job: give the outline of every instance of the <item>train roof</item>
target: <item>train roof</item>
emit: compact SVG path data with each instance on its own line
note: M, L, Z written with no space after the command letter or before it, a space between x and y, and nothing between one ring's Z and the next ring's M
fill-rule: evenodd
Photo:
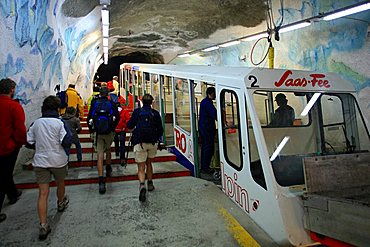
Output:
M355 89L351 82L345 80L337 74L329 72L305 71L301 70L279 69L258 68L246 67L217 66L195 65L182 65L160 64L144 64L126 63L121 65L121 69L126 68L133 70L138 70L146 72L159 74L213 83L219 83L231 86L244 86L249 89L256 88L269 90L300 91L304 91L323 92L327 91L334 92L355 92Z

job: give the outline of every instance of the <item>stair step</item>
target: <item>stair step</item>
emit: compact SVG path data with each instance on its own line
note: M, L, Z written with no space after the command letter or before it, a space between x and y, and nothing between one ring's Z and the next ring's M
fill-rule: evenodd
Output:
M98 183L98 173L96 168L86 167L69 167L68 174L65 180L65 185L72 185L83 184ZM191 172L176 162L172 161L173 162L153 162L153 179L175 177L186 176L190 176ZM122 181L137 180L137 165L127 165L126 167L122 167L119 165L112 164L113 171L112 173L112 177L108 177L106 180L107 183L114 182ZM22 189L37 188L38 186L35 180L35 177L32 170L25 170L20 173L14 176L14 180L17 188ZM55 182L51 182L50 186L55 186Z

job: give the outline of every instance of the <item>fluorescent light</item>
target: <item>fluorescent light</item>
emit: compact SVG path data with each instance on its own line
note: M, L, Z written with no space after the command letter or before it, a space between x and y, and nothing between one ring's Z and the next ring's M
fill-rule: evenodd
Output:
M185 54L178 55L178 57L182 57L180 58L184 57L187 57L191 55L189 53L185 53Z
M340 11L336 13L330 14L324 17L323 16L323 20L327 21L335 19L349 15L364 11L370 9L370 3L367 3L351 8L341 11Z
M104 64L108 64L108 54L104 54Z
M270 161L274 161L281 151L286 144L289 140L290 138L289 136L285 136L281 142L278 146L276 150L275 150L270 159Z
M103 52L104 54L108 54L108 47L107 46L103 46Z
M109 26L107 25L103 25L102 28L103 37L109 37Z
M266 37L268 37L268 34L267 33L264 33L260 34L254 35L241 39L241 41L251 41Z
M302 117L306 116L315 103L319 97L320 97L321 93L315 93L306 106L300 115Z
M108 38L103 38L103 46L109 47L108 46L109 42L108 44Z
M233 41L219 45L221 47L227 47L239 44L240 42L240 40L237 40Z
M102 9L101 12L102 20L102 24L105 25L109 25L109 10L105 9Z
M306 27L311 25L311 23L309 22L304 22L300 23L293 25L282 28L279 31L279 33L283 33L294 30Z
M219 49L219 46L215 46L207 48L206 48L201 51L208 52L206 51L211 51Z

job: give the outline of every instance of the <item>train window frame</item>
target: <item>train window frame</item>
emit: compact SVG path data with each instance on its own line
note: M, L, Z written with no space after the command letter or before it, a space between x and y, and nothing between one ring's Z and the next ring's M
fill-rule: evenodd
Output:
M242 140L241 127L240 104L240 100L239 100L237 92L230 89L222 89L220 93L220 104L222 111L225 109L225 92L229 93L233 95L236 101L237 116L238 126L238 138L240 161L240 165L235 164L234 162L230 160L227 150L228 150L226 140L226 132L229 128L225 123L223 118L221 119L222 123L222 135L223 151L223 155L227 163L237 171L241 171L243 168L244 164L244 160Z
M276 126L271 125L272 121L272 116L275 112L277 108L275 98L277 94L284 94L286 97L287 95L291 98L293 96L298 97L302 96L305 100L305 106L309 102L308 98L310 93L303 93L301 94L296 92L288 91L283 91L261 90L255 90L252 95L252 99L256 107L258 104L256 99L256 95L266 96L267 104L265 101L264 109L264 113L266 120L266 125L261 121L261 117L259 112L257 111L258 118L262 128L292 128L307 127L311 125L312 123L311 111L305 117L303 122L302 118L299 114L303 109L297 110L296 104L293 108L295 112L295 118L292 125L288 125ZM290 104L288 100L288 105L293 106ZM299 108L305 108L304 107Z
M174 124L178 127L180 128L189 135L190 135L192 129L191 116L191 107L190 109L191 101L191 97L189 87L190 82L187 78L173 77L173 99L175 103L174 106L173 110L175 115L175 120ZM178 115L179 111L178 110L178 106L176 103L180 102L176 99L177 91L183 92L184 87L182 85L182 90L177 89L177 80L181 80L183 82L181 83L186 83L187 87L186 86L188 99L187 105L189 106L187 110L189 111L189 115L186 119L184 114ZM183 126L185 125L179 123L179 116L182 116L182 119L185 119L187 122L189 127L187 128ZM187 104L182 104L183 107Z

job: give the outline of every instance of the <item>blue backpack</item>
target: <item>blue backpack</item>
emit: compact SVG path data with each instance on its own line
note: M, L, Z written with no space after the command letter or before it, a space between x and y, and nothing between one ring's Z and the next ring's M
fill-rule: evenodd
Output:
M66 91L59 91L61 92L57 92L56 96L58 96L61 102L60 103L59 109L60 108L66 108L68 105L68 94L67 96Z
M92 114L93 124L93 128L97 133L98 134L108 134L112 132L113 130L113 109L112 102L107 99L97 99L93 107Z
M156 126L154 122L154 114L152 110L153 109L147 110L141 108L136 126L136 130L138 134L140 142L141 143L153 143L153 144L157 142L159 138L158 137Z

